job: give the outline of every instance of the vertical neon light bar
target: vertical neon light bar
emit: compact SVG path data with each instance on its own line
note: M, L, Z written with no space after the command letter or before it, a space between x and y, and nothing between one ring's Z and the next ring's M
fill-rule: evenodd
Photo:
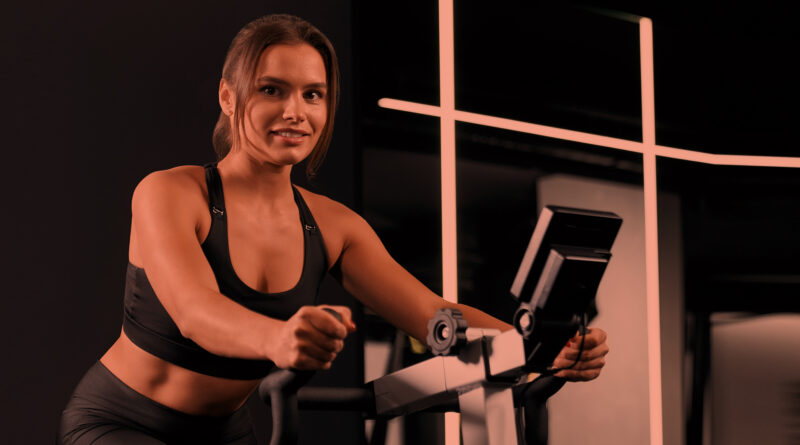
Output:
M453 19L453 7L452 0L439 0L439 47L440 61L441 157L442 240L443 262L443 296L447 301L457 302L457 245L456 222L456 181L455 126L454 54Z
M650 422L650 445L662 445L663 440L660 321L660 299L659 286L657 190L654 89L653 36L651 19L641 17L639 21L640 38L643 150L645 243L647 319Z
M454 57L453 0L439 0L439 46L441 150L441 198L443 278L442 288L444 300L458 302L457 264L456 185L455 121ZM460 415L456 413L445 413L445 445L460 445Z

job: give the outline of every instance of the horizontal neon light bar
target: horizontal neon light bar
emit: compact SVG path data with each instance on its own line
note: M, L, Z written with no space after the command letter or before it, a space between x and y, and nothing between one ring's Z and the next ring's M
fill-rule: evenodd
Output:
M631 152L644 153L647 149L643 143L639 142L576 131L474 113L455 110L454 115L456 120L459 121L498 128L581 143L602 146ZM715 165L800 168L800 157L762 156L715 154L675 148L666 146L654 145L653 147L656 156ZM388 98L383 98L378 101L378 105L383 108L437 117L441 117L440 107Z

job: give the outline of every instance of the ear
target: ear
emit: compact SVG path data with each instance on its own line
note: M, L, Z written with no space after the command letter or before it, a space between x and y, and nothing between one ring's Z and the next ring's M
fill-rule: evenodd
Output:
M235 94L231 87L225 80L226 79L221 79L219 87L219 103L223 113L230 117L233 116L235 108Z

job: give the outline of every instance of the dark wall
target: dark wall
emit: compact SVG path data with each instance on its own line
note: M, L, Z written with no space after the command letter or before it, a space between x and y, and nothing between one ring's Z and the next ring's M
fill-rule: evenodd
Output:
M123 282L130 225L130 196L137 182L151 171L186 164L201 164L216 159L209 140L219 112L216 95L220 72L226 49L239 27L265 13L287 12L306 18L327 34L338 51L343 75L343 94L331 151L313 189L352 206L354 202L355 185L352 139L350 2L288 1L190 1L46 2L18 2L2 17L3 91L4 184L6 209L13 209L3 223L5 251L5 289L0 303L1 329L5 347L0 383L0 409L5 443L53 443L61 410L82 373L118 338L121 323ZM334 376L343 385L360 378L359 355L350 344L350 352ZM349 301L336 284L326 283L328 301Z

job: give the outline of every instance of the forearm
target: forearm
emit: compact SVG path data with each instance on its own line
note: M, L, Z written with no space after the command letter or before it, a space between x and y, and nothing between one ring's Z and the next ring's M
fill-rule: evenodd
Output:
M412 324L416 329L410 329L407 333L422 343L426 345L428 332L427 333L429 319L433 318L438 309L450 308L459 310L470 328L496 329L502 331L513 329L513 326L498 319L476 308L463 304L452 303L434 295L429 301L433 303L416 322Z
M199 293L193 298L192 310L187 310L179 326L182 334L209 352L223 356L250 359L272 359L274 346L272 339L277 337L276 333L282 321L256 313L216 292L208 291Z
M370 268L370 263L360 267L350 267L345 263L342 267L343 276L342 283L345 289L378 314L395 326L425 344L427 335L427 324L439 308L451 308L460 310L470 326L475 327L498 329L502 331L514 328L478 309L462 304L451 303L438 296L394 261L384 264L384 269ZM380 282L371 277L382 276ZM363 273L366 269L370 273Z
M484 328L497 329L501 331L506 331L514 328L513 326L498 319L478 309L462 304L451 305L456 309L460 310L469 327Z

